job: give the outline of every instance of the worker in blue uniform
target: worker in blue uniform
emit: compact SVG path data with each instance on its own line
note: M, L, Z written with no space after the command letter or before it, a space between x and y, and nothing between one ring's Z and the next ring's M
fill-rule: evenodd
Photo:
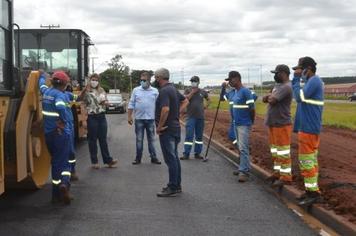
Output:
M44 73L39 77L39 87L43 98L42 101L42 111L44 123L45 140L46 140L47 147L51 155L52 175L52 202L55 203L63 202L65 204L70 204L71 200L70 193L69 193L71 170L68 162L71 145L71 135L70 118L66 110L66 102L68 99L64 92L67 85L70 79L63 71L58 71L53 74L51 79L52 87L48 87L45 82L46 80Z
M71 176L70 180L72 181L76 181L80 179L76 173L75 165L76 167L75 147L75 134L74 119L71 106L71 102L76 101L78 97L77 95L69 91L68 90L69 85L68 84L67 91L65 91L66 97L67 95L66 108L67 114L70 119L71 141L69 156L69 160L68 160L71 170Z

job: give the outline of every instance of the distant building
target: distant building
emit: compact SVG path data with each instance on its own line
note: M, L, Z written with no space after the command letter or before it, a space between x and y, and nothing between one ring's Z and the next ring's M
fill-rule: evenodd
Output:
M325 85L324 93L327 95L332 95L347 96L351 95L354 93L356 93L356 83L347 83L345 84L333 84Z

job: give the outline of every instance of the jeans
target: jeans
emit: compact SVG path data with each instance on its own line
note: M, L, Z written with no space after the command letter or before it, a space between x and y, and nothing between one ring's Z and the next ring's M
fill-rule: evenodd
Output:
M56 131L55 131L45 134L45 138L47 147L51 156L51 163L52 185L52 197L59 197L59 184L65 184L68 188L70 185L70 166L68 161L70 150L70 134L64 133L60 134Z
M177 190L178 187L181 186L181 168L180 161L178 155L178 144L180 141L180 134L174 134L166 131L166 132L159 136L160 144L165 163L167 164L169 172L169 181L167 185L167 186L173 190Z
M88 115L87 123L88 129L88 137L89 149L91 161L92 164L96 164L98 163L97 152L97 140L99 140L99 143L102 156L104 164L108 164L112 162L112 157L111 157L108 149L107 138L107 121L104 113L100 113L102 114L98 114Z
M251 128L251 126L236 126L237 144L237 148L238 148L240 152L240 156L239 171L243 173L248 174L251 169L251 167L249 155L249 139Z
M141 161L143 150L144 131L146 130L147 139L150 156L153 159L157 158L155 149L154 144L155 127L155 123L154 120L150 120L138 119L135 122L136 143L136 159L137 161Z
M193 145L194 143L194 153L199 155L202 151L203 145L203 139L204 123L204 119L199 119L191 117L187 117L186 128L186 135L184 145L184 153L183 151L184 156L189 156ZM195 141L193 144L194 137L194 133L195 135Z

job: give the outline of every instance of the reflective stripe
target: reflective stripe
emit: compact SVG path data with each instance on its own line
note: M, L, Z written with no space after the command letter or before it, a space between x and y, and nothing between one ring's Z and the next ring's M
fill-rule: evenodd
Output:
M277 155L285 155L290 154L290 150L284 150L280 151L277 151Z
M228 100L225 94L223 97L226 101Z
M48 86L47 85L43 85L39 87L41 88L40 89L44 88L48 88Z
M204 141L195 141L196 144L201 144L202 146L203 142Z
M307 188L311 188L318 187L318 183L305 183L305 187Z
M240 109L249 108L249 106L247 105L233 105L233 108Z
M276 170L280 170L281 168L281 166L274 166L273 169Z
M231 105L233 105L235 103L232 101L228 103Z
M52 180L52 183L56 185L60 184L61 182L61 180Z
M277 153L279 151L275 148L271 148L270 152L271 150L271 153Z
M251 94L255 94L255 92L253 91L251 91Z
M184 145L193 145L193 143L191 142L184 142Z
M238 141L236 138L233 142L233 144L236 144Z
M56 112L52 112L42 111L42 114L48 116L57 117L61 116Z
M66 106L66 103L63 101L59 101L54 104L57 106L61 106L59 105Z
M71 176L71 173L68 171L64 171L60 174L63 176Z
M73 95L73 99L75 102L78 98L78 95L76 94Z
M302 101L303 102L314 105L323 106L324 104L324 102L319 100L305 99L304 93L302 89L300 91L300 97Z
M280 171L280 172L285 173L291 173L291 168L283 168L285 169L281 168Z
M246 103L247 104L248 104L254 103L254 100L252 98L251 100L247 100Z
M76 162L75 158L74 160L70 160L67 162L71 163L75 163Z

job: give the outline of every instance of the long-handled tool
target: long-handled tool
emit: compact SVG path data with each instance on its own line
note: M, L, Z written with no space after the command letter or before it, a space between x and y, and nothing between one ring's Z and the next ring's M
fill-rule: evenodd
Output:
M215 116L213 123L213 124L210 135L206 151L205 155L203 159L203 162L207 162L208 161L208 157L207 157L211 141L215 126L217 120L218 112L220 107L221 99L222 101L223 88L222 88L219 98L219 99L216 111Z

